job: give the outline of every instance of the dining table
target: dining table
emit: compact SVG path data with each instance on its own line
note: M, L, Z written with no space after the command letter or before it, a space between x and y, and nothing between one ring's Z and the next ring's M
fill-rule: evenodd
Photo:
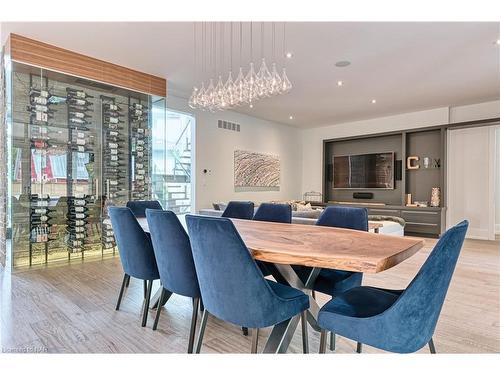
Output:
M314 330L320 331L317 321L319 306L313 295L313 287L316 279L323 268L366 273L380 273L397 265L412 256L424 246L424 239L412 237L387 235L340 228L312 225L281 223L236 219L230 219L233 223L254 259L272 264L272 275L277 281L285 283L304 292L309 297L310 307L307 313L307 321ZM265 346L263 353L285 353L299 323L299 315L273 326ZM308 266L310 270L307 278L300 278L291 266ZM150 232L146 218L138 218L139 223L145 231ZM158 296L152 305L160 307L167 301L159 301ZM180 215L182 226L186 227L185 217Z

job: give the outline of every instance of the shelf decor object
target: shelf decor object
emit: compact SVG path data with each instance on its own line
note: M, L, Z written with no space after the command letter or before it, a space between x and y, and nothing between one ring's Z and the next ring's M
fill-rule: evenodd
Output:
M434 187L432 188L431 197L431 206L434 207L439 207L440 205L440 193L441 195L440 188L438 187Z
M420 167L421 166L417 163L413 163L416 162L417 162L421 159L417 156L411 156L407 157L407 169L419 169Z
M276 26L274 22L271 23L272 59L271 70L267 66L265 56L265 33L266 23L260 22L260 66L257 72L254 63L254 39L253 22L249 26L249 49L250 61L248 71L244 72L242 57L243 41L243 24L239 22L239 68L237 77L233 80L233 23L231 22L228 28L225 22L215 23L209 23L203 22L199 28L194 22L194 71L200 71L201 84L194 86L189 101L189 106L194 109L208 110L212 112L219 110L224 110L238 106L245 105L253 106L253 102L264 98L288 93L292 88L292 84L287 76L285 63L286 39L286 26L284 22L282 33L283 40L280 60L283 61L282 73L278 73L276 54ZM227 59L225 51L227 38L225 34L228 30L229 44L229 65L225 66ZM227 78L224 82L223 77L227 74ZM208 82L204 80L208 77ZM226 68L229 72L225 73Z

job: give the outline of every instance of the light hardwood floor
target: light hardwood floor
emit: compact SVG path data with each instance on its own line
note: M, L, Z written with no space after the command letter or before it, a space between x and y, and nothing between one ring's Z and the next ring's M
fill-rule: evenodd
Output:
M7 271L0 272L0 283L1 345L3 351L43 351L61 353L185 353L187 346L191 309L190 299L173 295L162 313L158 330L153 333L151 329L155 312L150 312L147 328L140 327L140 313L142 301L143 286L141 281L132 280L119 312L114 309L122 277L121 265L117 257L112 259L91 261L11 273ZM459 260L436 330L434 340L438 353L469 353L500 352L500 237L495 242L467 240ZM242 336L240 328L211 318L207 327L202 353L246 353L250 351L251 338ZM435 241L427 239L425 248L403 263L387 271L374 275L365 275L363 284L392 288L404 288L414 276L428 255ZM356 343L338 336L336 353L355 353ZM301 353L300 324L288 352ZM319 344L319 334L309 329L310 350L317 353ZM259 339L259 350L263 348L269 330L262 330ZM364 346L365 353L381 352L376 349ZM327 301L327 296L317 294L321 304ZM428 353L428 348L422 348L421 353Z

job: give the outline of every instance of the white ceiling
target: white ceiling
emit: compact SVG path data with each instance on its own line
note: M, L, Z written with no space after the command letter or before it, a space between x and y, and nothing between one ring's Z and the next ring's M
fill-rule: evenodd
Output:
M257 117L306 128L443 106L467 104L500 98L500 47L494 43L500 36L500 23L339 23L301 23L287 23L287 50L293 51L293 58L286 61L288 75L294 86L288 95L265 99L255 103L254 108L242 107L237 110ZM198 84L200 69L194 70L193 24L176 22L148 23L1 23L3 37L12 32L153 74L168 78L170 95L188 97L193 85ZM260 23L254 23L254 60L260 59ZM234 23L234 65L238 66L239 50L239 23ZM265 30L266 55L270 60L272 39L270 23ZM244 62L248 65L248 24L244 24ZM276 25L277 45L281 51L282 37L282 22ZM225 54L228 62L229 38L229 24L226 24ZM339 69L333 64L340 60L350 60L351 66ZM337 80L344 80L344 86L337 87ZM374 97L377 104L370 103Z

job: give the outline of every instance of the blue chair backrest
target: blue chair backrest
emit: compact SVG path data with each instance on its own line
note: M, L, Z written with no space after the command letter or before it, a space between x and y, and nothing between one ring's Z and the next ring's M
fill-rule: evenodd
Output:
M126 206L132 210L133 214L137 217L142 217L140 218L146 217L146 209L156 209L161 210L163 209L159 201L155 200L151 201L129 201Z
M290 204L282 204L262 203L257 210L254 215L253 220L273 222L288 223L292 223L292 210Z
M276 323L275 318L281 302L264 278L262 274L230 219L189 215L185 215L191 242L192 251L200 286L204 306L210 313L221 319L237 325L253 328L267 327ZM282 320L288 319L285 315Z
M230 201L227 206L222 215L222 217L241 219L251 220L254 215L254 202L234 201Z
M184 228L175 213L168 211L147 209L146 214L161 281L164 288L174 293L189 297L196 298L200 297L200 292L190 244L189 238Z
M125 207L109 207L108 211L111 221L120 256L121 262L125 273L130 276L144 280L155 280L159 278L158 270L150 237L146 234L129 208Z
M393 337L388 342L388 350L395 352L414 352L427 344L432 337L461 250L468 226L468 221L464 220L443 234L424 264L410 284L391 307L379 316L387 321L387 337Z
M316 225L336 227L355 230L368 231L368 212L366 208L360 208L340 206L327 206L317 221Z

